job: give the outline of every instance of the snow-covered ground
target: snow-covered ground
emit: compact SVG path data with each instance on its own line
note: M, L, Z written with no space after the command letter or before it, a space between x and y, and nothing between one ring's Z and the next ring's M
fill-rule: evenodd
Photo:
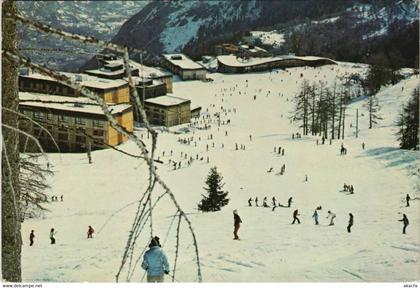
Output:
M365 70L365 66L342 63L318 68L298 68L251 74L233 75L211 74L213 82L189 81L174 83L174 95L192 100L193 106L202 105L203 115L221 112L222 121L230 120L230 124L219 126L212 122L209 130L193 130L186 134L159 133L157 155L166 163L158 166L159 173L172 190L191 221L197 235L204 282L308 282L411 281L420 279L420 261L419 200L413 200L407 209L403 200L407 192L412 198L420 196L413 188L420 178L412 174L419 166L419 152L399 150L394 134L397 115L418 83L418 78L414 76L394 86L382 89L378 98L382 107L381 113L384 119L377 128L368 130L367 114L362 105L366 100L354 101L347 109L345 140L334 140L331 145L316 145L316 136L307 136L292 140L291 134L300 131L297 123L291 123L289 117L294 105L292 101L303 79L327 81L331 86L336 76ZM144 162L111 150L93 151L93 164L89 164L85 154L49 154L56 175L50 179L51 195L64 195L64 201L47 204L50 211L43 219L27 220L23 223L23 281L62 282L80 281L113 282L118 269L136 208L134 203L147 187L147 166ZM205 179L212 165L223 175L231 202L219 212L201 214L196 209L202 193ZM153 215L154 234L159 236L172 266L175 258L175 226L168 232L175 210L168 197L162 199ZM176 278L180 282L196 281L196 270L191 236L184 222L181 226L181 247ZM269 205L273 196L283 205L293 196L292 208L277 208L247 207L248 197L267 197ZM169 159L180 161L182 152L195 159L197 154L205 160L195 160L189 168L182 159L182 169L172 170ZM233 241L233 208L238 210L243 222L239 233L241 241ZM118 147L135 155L140 153L133 143L129 142ZM322 205L319 226L315 226L311 216L318 205ZM406 235L402 235L402 213L406 213L410 221ZM57 245L49 245L49 231L53 226L57 231ZM290 225L294 209L299 209L301 225ZM345 231L350 211L355 217L351 235ZM337 214L335 226L328 226L327 209ZM359 109L359 138L354 137L355 111ZM140 252L148 243L149 234L145 231L137 248ZM343 182L354 185L355 193L350 195L342 191ZM138 267L131 282L145 281L142 270ZM86 240L87 225L91 225L97 230L92 240ZM29 233L33 229L36 235L34 247L29 247ZM348 150L347 156L340 156L339 149L342 141ZM195 137L190 145L177 142L180 138ZM279 146L286 149L282 157L272 151ZM276 175L284 163L287 169L284 175ZM246 150L235 150L235 143L245 145ZM157 198L163 190L158 186L153 197ZM136 131L148 142L144 129ZM118 209L127 206L110 218ZM214 140L207 140L211 133ZM367 147L362 150L362 141ZM272 167L274 172L266 173Z
M252 38L253 37L257 39L260 39L261 43L273 46L273 48L277 48L281 47L284 43L285 41L284 37L284 33L280 33L275 30L273 31L251 31Z

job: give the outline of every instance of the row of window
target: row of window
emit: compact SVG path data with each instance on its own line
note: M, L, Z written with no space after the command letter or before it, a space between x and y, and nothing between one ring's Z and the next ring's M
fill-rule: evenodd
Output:
M53 120L54 115L50 113L46 113L38 111L34 111L33 113L33 117L34 119L39 121L46 120ZM73 117L70 117L65 115L59 114L58 117L58 122L67 123L71 121ZM96 127L102 128L106 125L105 124L106 121L98 120L93 120L93 126ZM74 117L74 122L78 125L86 125L86 119L84 118L78 117ZM26 116L31 117L32 117L32 111L24 110L23 112Z

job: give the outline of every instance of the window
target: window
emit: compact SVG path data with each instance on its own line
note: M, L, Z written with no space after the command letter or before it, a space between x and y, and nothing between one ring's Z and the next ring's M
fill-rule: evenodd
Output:
M96 136L103 136L104 135L104 131L102 130L93 130L93 135Z
M39 120L43 120L44 118L44 113L37 111L35 111L34 114L34 119Z
M66 124L69 120L69 117L64 115L59 115L59 117L58 117L60 122L65 122Z
M76 117L75 120L76 124L81 125L85 125L86 123L85 119L83 118Z
M23 114L29 117L32 117L32 111L25 110L24 109Z
M82 136L76 136L76 142L83 143L87 142L86 141L86 137Z
M47 120L53 120L53 114L48 113L46 114L47 116Z
M61 140L68 140L68 134L59 133L58 135L58 139Z
M104 127L104 121L98 120L93 120L93 126L96 127L102 127L100 128Z

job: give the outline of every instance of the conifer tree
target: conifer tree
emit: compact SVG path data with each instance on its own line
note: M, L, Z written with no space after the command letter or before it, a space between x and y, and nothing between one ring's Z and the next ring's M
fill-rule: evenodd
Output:
M209 175L208 175L205 183L206 187L203 188L207 191L207 195L203 195L202 194L203 198L198 205L198 209L203 212L218 211L224 206L228 204L229 200L227 197L228 193L222 190L224 183L222 183L223 177L218 172L216 167L212 167L210 171Z
M418 91L419 90L415 89L409 102L403 108L403 110L397 123L400 128L397 133L400 144L400 149L416 149L419 144L419 98Z
M369 115L369 129L372 129L373 125L374 124L378 124L377 120L382 120L382 119L378 114L380 108L378 100L376 97L376 95L372 95L368 97L368 101L363 105L368 111Z

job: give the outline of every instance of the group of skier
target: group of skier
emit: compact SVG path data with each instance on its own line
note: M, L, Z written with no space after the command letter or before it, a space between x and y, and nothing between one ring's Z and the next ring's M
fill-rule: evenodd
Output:
M354 189L353 185L347 185L345 182L343 186L343 191L348 192L351 194L354 194Z
M50 244L53 245L56 243L55 235L57 234L57 230L56 232L55 228L51 228L49 234ZM90 225L89 224L87 234L87 238L93 238L93 233L95 232L92 226ZM35 233L34 230L31 230L31 232L29 236L30 246L33 246L35 237Z
M251 196L248 200L248 206L252 208L252 204L254 201L255 207L260 207L258 203L258 197L255 197L255 201ZM281 205L276 199L273 195L271 201L274 212L275 207L286 207L286 206ZM265 207L268 208L270 207L267 202L268 201L267 197L263 197L263 202L261 207ZM287 207L291 207L292 199L293 199L291 196L288 200L288 204Z

